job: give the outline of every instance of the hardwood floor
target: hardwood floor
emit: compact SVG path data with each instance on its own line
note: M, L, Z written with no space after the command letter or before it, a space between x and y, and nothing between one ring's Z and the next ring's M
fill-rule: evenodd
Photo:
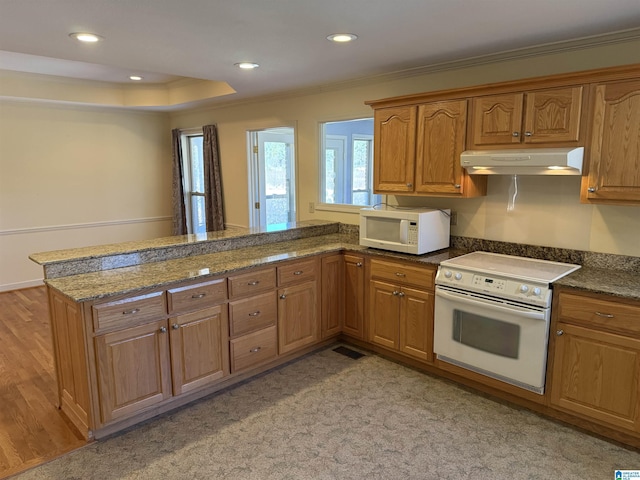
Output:
M0 293L0 479L44 462L86 444L82 437L56 407L56 384L47 298L45 287L27 289Z

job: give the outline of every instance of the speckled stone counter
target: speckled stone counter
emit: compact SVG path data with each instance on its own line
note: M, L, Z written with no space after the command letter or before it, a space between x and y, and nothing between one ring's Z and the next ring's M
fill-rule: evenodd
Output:
M575 272L555 282L554 285L570 287L593 293L598 293L607 294L626 299L640 300L640 275L636 273L618 270L584 267Z

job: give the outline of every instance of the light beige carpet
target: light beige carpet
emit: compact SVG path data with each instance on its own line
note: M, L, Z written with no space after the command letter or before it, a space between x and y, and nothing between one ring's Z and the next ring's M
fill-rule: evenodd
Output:
M614 469L640 469L640 454L547 420L536 415L492 401L445 382L371 355L355 360L331 351L333 347L301 359L234 388L100 442L96 442L63 457L17 476L20 480L43 479L233 479L472 479L476 480L557 479L603 480L614 479Z

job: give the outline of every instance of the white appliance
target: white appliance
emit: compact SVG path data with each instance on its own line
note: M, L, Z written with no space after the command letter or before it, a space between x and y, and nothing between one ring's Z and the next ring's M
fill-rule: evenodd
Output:
M421 254L449 247L450 237L450 210L426 209L412 209L385 207L380 209L372 208L364 208L360 210L360 245L410 254Z
M581 267L577 265L483 252L475 252L441 262L436 277L434 340L434 349L438 359L540 394L544 391L552 292L549 284Z
M478 174L487 175L496 174L511 175L515 174L522 175L581 175L584 150L583 146L574 148L544 148L500 150L486 150L464 151L461 155L461 166L466 169L469 174Z

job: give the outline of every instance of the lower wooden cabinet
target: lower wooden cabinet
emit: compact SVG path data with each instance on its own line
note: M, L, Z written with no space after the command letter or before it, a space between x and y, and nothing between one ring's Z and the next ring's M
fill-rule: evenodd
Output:
M343 266L344 275L343 324L342 330L345 334L355 338L364 340L365 336L364 328L365 282L365 259L361 256L345 254Z
M273 359L277 356L277 336L276 325L230 340L231 364L231 368L232 372L236 372L260 365L260 364Z
M345 309L344 310L345 294L344 284L345 280L344 269L345 261L342 254L336 254L322 258L321 264L321 338L325 339L339 334L343 328Z
M561 292L555 307L557 319L552 334L554 338L550 403L554 407L616 429L640 433L640 306L628 305L580 294Z
M280 355L286 354L318 342L320 338L320 324L318 316L317 293L316 281L311 281L279 289L278 294L279 301L278 310L278 351Z

